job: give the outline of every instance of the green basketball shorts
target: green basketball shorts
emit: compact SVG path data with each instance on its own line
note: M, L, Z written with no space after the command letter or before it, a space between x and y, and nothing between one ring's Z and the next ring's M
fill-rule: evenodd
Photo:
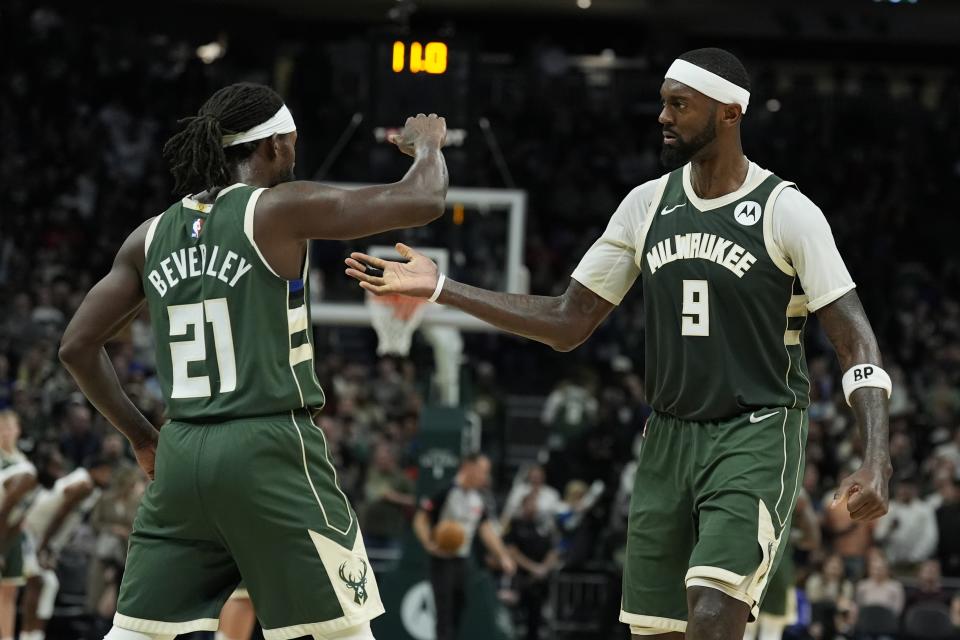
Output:
M23 586L26 582L27 577L24 572L24 559L25 551L24 546L27 544L26 535L21 531L13 542L11 543L3 557L4 559L2 570L0 570L0 584L6 585Z
M114 623L117 627L147 633L178 634L217 629L221 607L242 580L252 599L266 640L277 640L326 634L367 622L384 611L359 531L355 512L340 489L323 434L304 411L204 425L171 421L161 429L153 483L149 485L135 520Z
M644 635L687 630L687 588L694 586L714 588L749 605L754 620L771 574L779 562L800 485L807 428L806 411L772 407L718 422L693 422L655 413L648 420L630 507L620 620L630 626L633 634Z

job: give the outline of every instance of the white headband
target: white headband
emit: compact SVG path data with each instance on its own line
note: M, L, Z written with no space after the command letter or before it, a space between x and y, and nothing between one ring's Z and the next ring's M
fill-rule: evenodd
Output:
M296 128L292 115L285 104L268 120L246 131L222 136L222 147L228 147L265 138L275 134L284 134L293 132Z
M710 71L683 60L677 59L672 64L666 73L665 78L676 80L705 95L724 104L739 104L742 108L742 112L746 113L750 95L749 91Z

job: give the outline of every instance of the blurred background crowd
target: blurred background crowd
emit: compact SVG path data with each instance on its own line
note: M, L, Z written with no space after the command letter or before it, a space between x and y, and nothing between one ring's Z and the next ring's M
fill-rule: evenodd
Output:
M58 448L70 469L105 457L122 469L61 555L57 616L109 619L123 555L101 538L125 536L145 479L136 477L125 442L86 402L56 358L61 333L89 287L105 273L122 239L142 220L169 207L171 182L159 150L176 125L218 87L239 79L281 84L301 130L297 171L300 178L358 181L396 180L405 166L371 136L356 135L334 159L327 155L361 101L333 60L352 53L360 36L323 44L295 32L286 45L281 33L248 33L241 8L212 36L227 55L209 65L196 55L210 33L156 11L151 21L98 9L81 15L75 7L11 0L0 8L0 177L0 409L13 409L21 422L20 448L29 455L46 445ZM804 486L818 514L824 542L818 550L798 553L796 580L803 604L796 637L856 636L858 608L880 604L900 617L920 601L938 601L960 621L960 394L960 255L953 193L960 185L960 86L957 66L808 64L814 53L799 51L773 59L756 43L743 56L754 80L754 97L743 130L747 157L798 184L826 213L878 336L894 386L891 414L892 494L890 514L874 525L855 523L828 506L838 479L858 466L863 445L841 392L837 361L813 318L806 339L812 398ZM500 335L466 335L463 402L482 424L482 447L494 463L489 496L521 571L500 590L530 638L537 638L542 604L559 617L551 586L565 574L613 576L595 634L618 634L616 593L635 461L644 422L642 292L635 289L589 343L570 355ZM657 91L662 71L674 52L612 28L609 47L644 63L591 71L571 62L599 40L574 31L538 32L510 50L482 21L477 26L509 60L477 59L470 113L489 119L496 145L465 117L471 144L447 150L452 182L459 186L518 187L529 193L525 254L533 293L559 293L577 261L630 188L658 175ZM377 359L370 329L316 327L317 370L330 401L320 418L345 491L356 506L371 547L391 548L407 531L414 510L419 411L430 399L430 349L418 339L408 359ZM127 393L157 426L164 421L148 319L141 315L110 346L109 354ZM325 297L349 288L338 266L349 248L339 243L315 243L314 274ZM496 271L499 255L490 251L488 264L465 264L463 273ZM196 10L199 18L223 17L207 6Z

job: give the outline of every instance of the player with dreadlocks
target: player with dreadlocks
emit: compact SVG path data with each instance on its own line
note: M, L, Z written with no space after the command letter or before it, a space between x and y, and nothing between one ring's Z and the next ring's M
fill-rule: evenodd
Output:
M312 421L325 399L315 374L309 303L309 240L314 239L353 239L393 229L423 225L442 215L448 182L442 148L447 130L443 117L418 115L390 140L415 161L400 182L348 191L294 179L296 126L281 97L267 86L236 83L215 93L164 147L179 194L188 194L161 214L144 221L124 242L109 273L90 290L65 332L59 356L92 404L130 440L140 466L153 478L137 513L110 640L172 639L175 635L217 628L219 610L243 577L268 640L307 636L356 640L372 638L369 621L384 611L352 507L339 486L323 433ZM156 341L157 372L170 420L159 433L124 393L103 346L147 305Z
M739 59L725 50L711 48L688 51L671 64L661 85L662 160L669 172L632 190L615 211L605 231L579 263L565 293L556 297L493 293L447 279L429 259L401 245L406 264L354 254L346 272L375 294L402 293L431 299L464 310L504 330L532 338L564 351L580 345L621 301L639 276L642 280L646 342L646 392L654 411L646 424L629 517L620 620L629 625L634 637L687 637L697 640L742 640L747 619L755 618L783 552L802 477L810 389L801 339L808 314L815 311L844 368L843 389L864 436L863 466L840 484L833 508L845 508L854 520L871 521L886 513L890 474L887 405L892 383L881 367L878 345L822 211L791 183L749 161L741 146L740 127L750 99L750 79Z

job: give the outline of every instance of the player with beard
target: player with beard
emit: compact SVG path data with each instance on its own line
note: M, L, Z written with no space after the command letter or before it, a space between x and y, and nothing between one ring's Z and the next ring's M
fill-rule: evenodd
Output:
M426 298L466 311L502 329L566 351L583 343L621 300L638 277L642 277L646 336L646 392L654 411L647 423L630 510L620 618L636 637L687 636L695 639L741 640L747 620L755 618L769 581L781 558L802 475L810 389L801 339L808 312L815 312L844 369L843 387L866 444L861 468L842 481L833 504L858 521L874 520L887 511L889 474L887 401L891 387L875 338L822 212L792 184L747 160L741 147L740 126L749 102L749 78L741 62L729 52L709 47L684 53L670 67L661 86L664 163L671 172L636 188L622 201L603 234L582 259L565 293L555 297L495 293L450 280L429 260L404 245L397 247L409 262L390 262L355 253L348 261L347 273L373 294L399 293Z
M392 141L415 162L398 183L348 191L294 179L296 126L279 94L260 84L235 84L216 92L165 146L179 193L192 193L142 224L125 240L108 275L91 289L64 334L59 356L92 403L130 440L140 465L154 481L147 490L135 520L110 640L159 639L218 627L217 613L243 577L268 640L308 636L356 640L372 638L369 621L384 610L350 503L340 489L322 431L311 420L325 400L315 374L309 303L309 240L347 239L430 222L443 213L448 179L442 152L446 123L435 115L413 117ZM145 304L149 308L157 351L157 372L170 420L159 433L123 392L103 346L135 317Z

